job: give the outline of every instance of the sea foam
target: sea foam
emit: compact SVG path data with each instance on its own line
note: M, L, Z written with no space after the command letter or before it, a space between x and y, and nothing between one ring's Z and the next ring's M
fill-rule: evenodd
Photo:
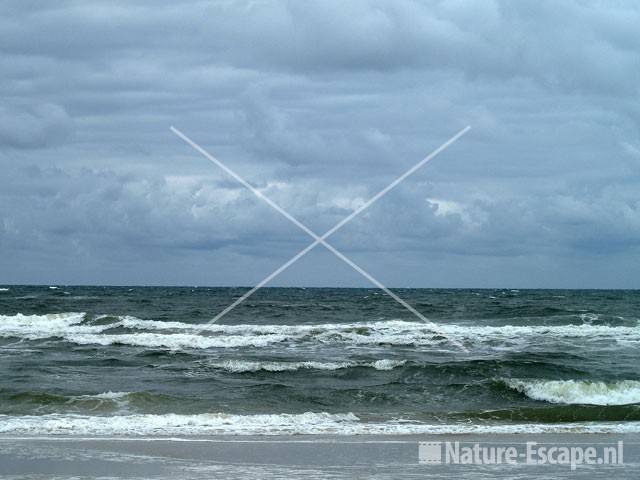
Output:
M0 337L15 337L24 338L32 340L53 337L62 337L66 335L70 332L77 333L93 333L98 332L110 327L109 325L105 326L101 326L79 325L85 320L85 313L78 313L72 312L68 313L39 315L27 315L19 314L10 316L0 315Z
M542 424L529 423L499 424L468 424L426 424L407 421L365 422L352 413L307 412L299 414L271 414L241 415L214 413L189 415L171 414L158 415L148 414L104 416L70 415L55 414L32 416L12 416L0 415L0 434L25 435L58 435L135 436L164 435L168 436L211 435L264 435L323 434L327 435L422 434L521 433L558 433L569 432L592 433L613 433L640 432L640 422L597 422Z

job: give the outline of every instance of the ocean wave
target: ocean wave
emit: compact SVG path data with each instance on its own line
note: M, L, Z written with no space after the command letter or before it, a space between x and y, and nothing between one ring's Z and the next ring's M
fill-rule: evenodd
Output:
M372 367L377 370L386 371L390 370L403 365L407 362L402 360L384 359L383 359L372 362L370 365L366 365Z
M122 334L82 334L69 334L62 336L65 340L82 345L96 344L105 346L110 345L126 345L153 348L165 348L174 350L191 348L195 349L249 347L263 347L286 340L287 336L281 335L259 336L226 335L224 336L210 337L193 334L176 333L172 334L148 333Z
M605 406L598 405L552 404L545 404L538 406L520 406L509 408L475 411L465 411L451 415L453 418L480 420L519 422L556 423L579 422L610 422L615 421L636 422L640 421L640 408L636 404Z
M143 330L162 331L177 334L182 331L230 336L241 336L247 338L259 337L263 339L273 337L274 342L287 341L309 341L321 343L343 343L363 345L375 345L379 344L415 346L447 344L450 338L460 342L475 343L484 343L499 342L515 344L536 340L541 337L566 338L604 338L619 340L640 341L640 328L625 326L587 325L571 325L490 326L443 324L432 325L421 322L413 322L398 320L346 323L290 325L274 325L246 324L235 325L217 324L192 324L180 322L164 322L127 317L120 317L119 324L126 328Z
M445 346L453 340L469 346L484 344L493 348L510 347L553 339L603 339L625 344L640 342L640 328L628 326L580 325L479 326L475 325L440 324L436 325L398 320L331 324L275 325L245 324L237 325L215 324L193 324L181 322L145 320L130 316L102 316L88 319L84 313L62 313L64 314L0 316L0 337L19 337L29 339L59 337L78 344L127 345L155 348L182 349L186 348L203 349L209 348L262 347L282 342L330 344L419 346ZM129 330L123 333L106 332L114 327Z
M164 400L157 395L144 392L105 392L97 394L72 395L55 392L35 391L28 390L24 391L6 391L0 391L0 404L3 413L11 414L32 412L39 414L68 412L73 413L83 413L96 412L105 413L128 412L130 401L140 403L149 400Z
M77 400L95 400L110 401L114 401L118 402L124 400L128 397L137 394L134 392L116 392L108 391L103 393L95 394L89 394L72 396L70 401Z
M0 292L6 292L11 290L8 288L0 288Z
M292 325L288 324L243 324L233 325L213 323L209 324L196 324L172 321L143 320L132 316L118 317L118 324L126 328L157 331L178 330L238 335L285 335L291 338L313 337L330 342L332 334L347 339L357 339L366 343L368 338L375 338L376 334L384 335L393 341L406 344L417 343L424 341L431 341L436 337L449 336L464 339L476 337L497 338L516 338L522 336L550 335L560 337L622 336L627 335L640 339L640 329L635 326L619 326L579 324L553 325L513 325L493 326L446 324L436 324L399 320L390 320L367 322Z
M365 422L352 413L340 413L336 414L307 412L300 414L272 414L240 415L215 413L188 415L170 414L157 415L149 414L105 416L71 415L54 414L33 416L12 416L0 415L0 434L29 435L105 435L128 436L163 435L259 435L326 434L343 435L402 434L459 434L482 433L527 433L531 434L576 432L585 433L611 433L640 432L640 422L595 422L547 424L531 423L492 424L488 423L425 424L399 420L382 422Z
M95 394L75 395L68 398L64 403L66 407L84 409L88 409L92 411L97 411L101 410L108 411L128 411L129 401L137 396L146 394L133 392L116 392L108 391L103 393Z
M27 315L19 314L10 316L4 315L0 315L0 337L12 337L23 338L31 340L55 337L63 337L70 332L77 333L94 333L102 331L110 326L101 326L81 325L85 318L85 313L70 312L69 313L38 315Z
M535 400L546 401L552 403L601 405L624 405L640 403L640 381L630 380L624 380L611 383L588 381L566 380L515 379L514 379L503 379L504 383L510 388L519 392Z
M288 372L308 369L333 371L342 369L359 367L372 368L383 371L392 369L403 365L407 362L403 360L382 359L372 362L320 362L314 361L292 362L281 362L267 361L263 362L255 361L230 360L223 362L212 362L207 365L211 367L224 370L234 373L243 373L263 371L272 372Z

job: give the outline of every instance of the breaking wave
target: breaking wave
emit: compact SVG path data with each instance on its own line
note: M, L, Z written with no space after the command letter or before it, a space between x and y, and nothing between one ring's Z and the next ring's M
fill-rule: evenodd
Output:
M342 369L359 367L372 368L383 371L387 370L391 370L406 363L406 361L402 360L383 359L372 362L318 362L314 361L292 362L279 362L267 361L263 362L253 361L231 360L218 363L209 363L210 367L221 369L234 373L240 373L264 371L271 372L288 372L309 369L334 371Z
M484 344L492 346L516 346L545 339L601 339L624 343L640 343L640 328L634 326L580 325L479 326L448 324L429 325L424 323L395 320L349 323L290 325L270 325L248 324L235 325L215 324L194 324L179 322L144 320L129 316L103 316L90 318L83 313L60 313L62 314L0 316L0 337L17 337L31 340L57 337L76 344L127 345L154 348L181 349L187 348L202 349L212 348L261 347L284 342L365 345L442 346L453 340L467 345Z
M271 414L239 415L215 413L189 415L169 414L159 415L149 414L105 416L65 415L56 414L32 416L0 416L0 434L36 435L107 435L130 436L159 435L262 435L321 434L348 435L383 434L453 434L480 433L547 433L578 432L585 433L640 432L640 422L598 422L539 424L534 423L506 424L426 424L407 421L365 422L352 413L333 414L308 412L300 414Z
M562 380L507 379L503 380L508 387L521 393L533 399L552 403L573 404L610 405L624 405L640 403L640 381L626 380L610 383L590 381Z

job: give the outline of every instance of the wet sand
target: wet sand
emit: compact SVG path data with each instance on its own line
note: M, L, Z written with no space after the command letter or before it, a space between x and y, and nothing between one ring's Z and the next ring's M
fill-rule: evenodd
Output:
M307 479L326 478L415 478L422 477L455 479L502 478L640 478L640 434L548 434L544 435L476 435L362 436L217 436L184 438L144 437L79 438L75 437L19 437L5 436L0 439L0 478L172 478L303 478ZM540 444L593 445L614 444L620 440L624 441L624 465L581 465L574 472L566 465L427 465L418 463L418 443L424 441L438 442L459 441L468 446L478 441L483 445L516 445L524 451L526 441L535 441Z

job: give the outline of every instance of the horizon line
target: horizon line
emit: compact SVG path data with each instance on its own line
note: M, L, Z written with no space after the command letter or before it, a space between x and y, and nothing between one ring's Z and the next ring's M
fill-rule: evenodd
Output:
M205 285L175 284L171 285L167 284L83 284L47 283L5 284L0 283L0 287L82 287L137 288L192 288L239 289L250 289L254 287L248 285ZM496 287L486 286L470 287L466 286L450 287L396 286L393 286L389 289L408 290L519 290L561 290L576 291L580 290L603 291L609 291L613 290L624 291L633 291L640 290L640 287L526 287L508 286ZM288 286L265 286L264 289L311 289L378 290L375 286L294 286L290 285Z

